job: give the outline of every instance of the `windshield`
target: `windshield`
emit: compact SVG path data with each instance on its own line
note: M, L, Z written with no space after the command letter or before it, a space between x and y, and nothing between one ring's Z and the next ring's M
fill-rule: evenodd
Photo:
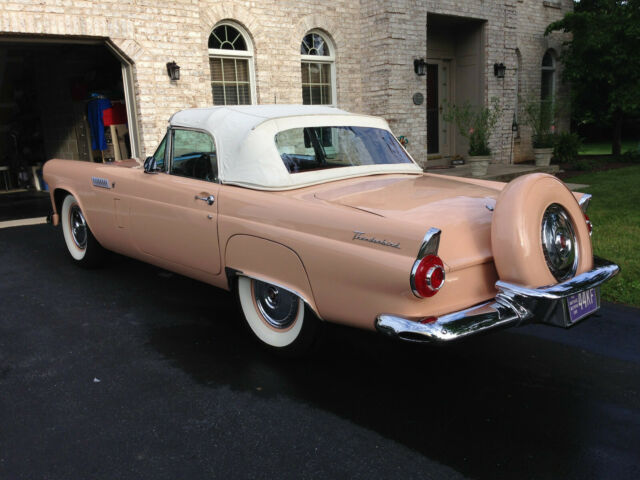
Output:
M275 142L282 160L290 173L298 173L308 171L344 167L368 165L395 164L407 164L413 162L390 132L382 129L366 127L307 127L287 130L277 133L275 137Z

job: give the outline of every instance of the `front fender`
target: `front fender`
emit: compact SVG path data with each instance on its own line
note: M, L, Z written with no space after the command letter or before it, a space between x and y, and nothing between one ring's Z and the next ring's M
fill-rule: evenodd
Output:
M245 276L277 285L296 293L317 315L318 313L308 276L302 261L295 251L279 243L258 237L239 234L229 238L225 251L225 266L236 274Z
M61 220L60 216L61 214L60 208L64 199L67 194L73 195L80 207L91 230L93 231L93 219L91 213L86 208L84 196L80 194L77 183L72 180L71 172L74 164L81 163L77 161L53 159L46 162L43 167L43 177L49 187L50 198L52 205L52 224L57 227Z

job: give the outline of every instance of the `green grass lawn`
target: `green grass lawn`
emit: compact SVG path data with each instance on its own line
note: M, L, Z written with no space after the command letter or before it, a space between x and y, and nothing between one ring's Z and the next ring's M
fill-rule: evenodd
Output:
M582 147L579 152L580 155L611 155L612 151L611 142L597 142L593 143L585 143ZM637 151L639 146L639 140L626 140L622 142L622 153L629 151Z
M640 307L640 165L623 168L591 173L565 179L566 182L591 185L583 191L593 195L590 206L587 212L594 226L592 239L595 254L618 264L621 268L621 273L602 287L603 300L612 301Z

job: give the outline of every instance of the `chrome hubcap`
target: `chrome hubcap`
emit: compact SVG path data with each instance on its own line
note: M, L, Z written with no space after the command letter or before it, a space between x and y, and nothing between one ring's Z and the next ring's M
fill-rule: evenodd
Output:
M81 249L85 249L87 242L87 227L85 219L78 205L72 205L70 213L70 226L73 240L76 245Z
M292 325L295 320L298 313L298 298L295 294L274 285L255 280L254 283L254 296L256 304L261 314L266 322L273 327L279 329L285 329Z
M546 261L550 271L558 281L564 281L574 276L577 270L578 260L578 249L575 231L567 212L560 204L552 204L546 210L543 216L541 233L542 237L542 245Z

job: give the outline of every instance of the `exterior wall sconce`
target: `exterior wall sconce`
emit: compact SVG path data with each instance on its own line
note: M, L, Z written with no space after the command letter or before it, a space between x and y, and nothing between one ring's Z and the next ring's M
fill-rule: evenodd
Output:
M494 66L494 75L498 78L503 78L505 77L506 67L503 63L495 63Z
M180 67L176 64L175 60L166 64L167 70L167 72L171 80L179 80L180 78Z
M414 62L414 69L415 73L419 76L425 76L426 74L426 68L427 64L423 58L419 58L421 59L415 59Z

